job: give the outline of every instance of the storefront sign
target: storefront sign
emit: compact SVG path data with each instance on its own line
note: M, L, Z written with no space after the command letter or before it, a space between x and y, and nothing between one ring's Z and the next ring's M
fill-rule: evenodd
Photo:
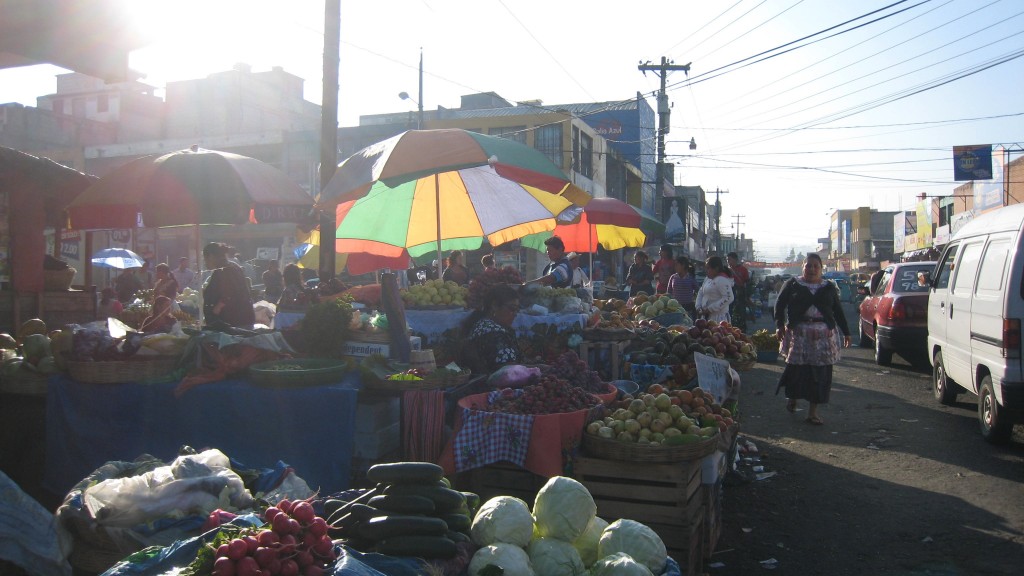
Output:
M993 178L992 145L970 145L966 146L953 146L954 168L954 181L986 180Z
M949 242L950 234L950 224L939 226L936 229L936 233L934 239L934 246L943 246Z

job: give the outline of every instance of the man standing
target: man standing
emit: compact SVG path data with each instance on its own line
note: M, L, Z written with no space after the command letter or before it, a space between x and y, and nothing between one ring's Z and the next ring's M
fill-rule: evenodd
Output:
M268 269L263 272L261 277L264 285L265 299L270 302L276 303L282 294L284 287L283 275L279 268L279 262L276 260L271 260L268 265Z
M748 285L750 277L750 272L741 262L736 252L731 252L727 254L728 267L732 270L734 283L734 300L731 313L732 323L736 326L742 329L746 329L747 304L749 299L748 294Z
M566 288L571 285L572 277L572 271L568 260L565 256L565 244L559 236L553 236L545 240L546 252L550 262L545 268L541 277L529 281L523 284L539 284L556 288Z
M666 293L669 279L675 272L675 262L673 255L672 247L666 244L661 246L659 254L659 259L654 263L653 270L656 281L656 287L655 291L658 295Z
M177 282L179 291L183 290L187 287L192 287L192 283L195 277L195 272L188 268L188 258L184 257L180 257L178 267L171 271L172 275Z

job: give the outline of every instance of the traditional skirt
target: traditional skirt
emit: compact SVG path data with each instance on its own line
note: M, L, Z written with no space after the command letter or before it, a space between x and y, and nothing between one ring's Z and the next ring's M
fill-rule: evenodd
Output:
M832 380L833 366L840 358L841 347L838 330L829 328L824 322L802 322L791 327L784 335L780 348L787 365L781 376L776 393L784 386L786 397L790 399L800 399L815 403L828 403Z

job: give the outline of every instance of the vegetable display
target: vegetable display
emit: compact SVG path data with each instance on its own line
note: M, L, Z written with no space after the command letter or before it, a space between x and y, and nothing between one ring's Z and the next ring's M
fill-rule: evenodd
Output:
M592 408L601 404L601 400L580 388L571 385L565 380L550 375L543 376L538 384L528 385L522 388L520 393L511 389L504 389L501 396L483 409L487 411L515 414L530 414L539 415L571 412Z
M652 392L636 398L628 397L614 405L614 412L588 424L586 433L608 439L653 446L672 446L698 442L725 431L733 422L731 411L716 403L712 395L699 387L692 390L667 390L656 384L647 389Z
M435 464L424 462L400 462L374 465L367 472L367 479L378 485L351 502L330 501L328 519L329 535L358 550L398 556L413 556L429 559L453 559L460 553L459 544L468 543L472 517L476 510L469 505L479 505L478 495L453 490L443 475L443 469Z
M406 289L401 291L401 296L406 308L422 308L430 306L456 306L463 307L467 305L468 289L452 281L446 281L439 279L428 280L423 284L415 284Z
M597 372L590 369L586 362L579 358L575 351L569 350L559 355L553 363L542 368L541 372L543 376L553 376L565 380L571 385L593 393L602 393L607 392L607 387Z

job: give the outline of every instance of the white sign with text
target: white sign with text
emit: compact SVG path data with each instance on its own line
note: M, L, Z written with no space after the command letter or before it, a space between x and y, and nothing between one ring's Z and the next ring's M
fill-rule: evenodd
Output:
M729 362L700 353L694 353L694 358L697 371L698 383L700 387L711 394L720 405L727 396L731 381Z

